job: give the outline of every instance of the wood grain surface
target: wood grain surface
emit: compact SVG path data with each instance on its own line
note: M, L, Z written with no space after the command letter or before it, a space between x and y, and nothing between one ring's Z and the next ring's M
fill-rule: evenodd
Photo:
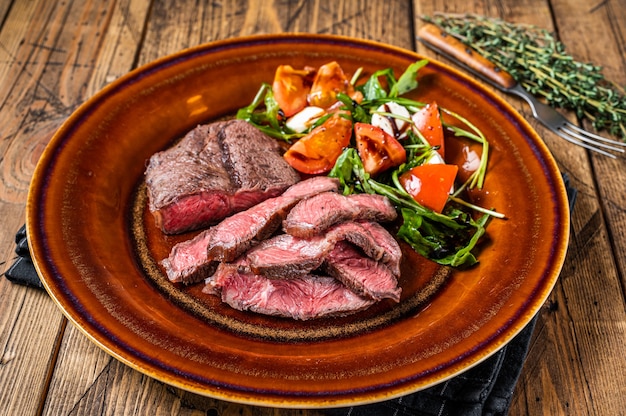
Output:
M98 1L0 0L0 257L4 271L14 259L14 234L23 223L30 178L37 161L52 134L77 107L104 86L137 66L187 47L215 40L260 33L303 32L344 35L378 41L437 57L415 40L421 21L420 16L441 12L476 13L515 22L534 24L554 31L576 58L604 66L605 75L619 85L626 85L626 8L623 0L586 1L580 0L395 0L370 2L343 0L283 1L223 1L139 0ZM567 173L578 192L568 256L558 283L541 312L509 414L513 415L626 415L626 360L624 352L626 337L625 275L626 267L626 164L623 157L615 160L594 155L561 140L533 121L528 107L516 98L504 97L528 119L549 146L563 173ZM138 373L103 352L63 317L51 299L42 291L13 284L1 278L0 282L0 414L91 415L318 415L318 411L261 408L218 401L176 389Z

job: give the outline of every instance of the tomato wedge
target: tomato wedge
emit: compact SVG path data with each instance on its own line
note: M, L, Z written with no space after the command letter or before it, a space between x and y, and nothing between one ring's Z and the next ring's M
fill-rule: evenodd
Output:
M307 97L312 83L312 79L315 72L314 68L306 67L301 70L297 70L289 65L281 65L276 69L274 79L272 85L272 90L274 97L280 108L286 117L290 117L306 107L307 103Z
M354 89L345 73L337 62L334 61L321 66L318 70L308 95L308 101L310 105L327 109L337 101L336 97L337 93L345 93L353 99L359 102L362 100L362 94Z
M438 106L435 101L421 109L412 116L412 120L416 129L421 133L429 144L434 147L438 145L438 153L445 158L444 136L443 129Z
M300 172L307 174L317 174L326 173L330 171L341 154L344 148L349 145L352 133L352 121L339 113L335 113L322 124L314 129L305 136L301 138L290 147L284 155L285 160L295 169Z
M417 202L423 206L431 209L436 212L441 213L447 201L450 190L454 183L455 178L458 171L458 166L446 164L426 164L415 167L401 175L399 178L400 183L404 188Z
M401 164L406 161L406 152L402 144L392 136L379 127L364 123L359 122L354 125L356 143L356 147L366 172L373 176L390 168Z

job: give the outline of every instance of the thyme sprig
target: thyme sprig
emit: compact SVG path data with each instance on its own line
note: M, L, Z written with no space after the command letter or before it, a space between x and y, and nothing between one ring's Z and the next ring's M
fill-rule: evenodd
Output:
M459 14L439 13L432 16L423 16L422 19L440 27L456 37L465 44L472 47L511 74L523 88L546 101L551 106L574 111L579 119L589 120L597 131L604 130L626 141L626 93L623 88L607 80L602 73L602 67L591 63L579 62L566 52L565 46L548 31L531 25L515 24L492 18L470 14Z

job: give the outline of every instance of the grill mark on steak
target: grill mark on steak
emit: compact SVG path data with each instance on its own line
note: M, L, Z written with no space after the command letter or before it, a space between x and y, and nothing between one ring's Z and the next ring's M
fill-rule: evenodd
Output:
M266 135L246 121L240 120L235 120L226 124L218 133L218 139L223 156L224 166L240 189L244 190L265 191L272 191L277 188L282 192L287 188L300 180L299 175L287 163L282 157L280 143Z
M345 285L360 295L366 296L378 301L387 298L399 303L401 291L396 278L388 267L365 256L351 244L344 242L338 242L325 259L322 269L331 276L335 277Z
M347 241L361 248L366 255L376 261L383 258L385 249L379 245L372 235L362 224L355 222L344 222L334 226L322 235L317 235L310 238L301 238L286 234L281 234L264 241L253 248L246 254L250 267L254 273L274 278L290 278L295 275L311 272L321 266L325 258L339 241Z
M358 194L346 196L333 193L324 193L300 202L292 209L283 222L283 228L286 233L301 238L307 238L322 233L333 225L341 222L362 220L382 222L393 221L397 216L397 212L388 199L382 195Z
M149 200L149 207L159 227L168 235L201 228L218 222L228 215L248 208L264 200L278 195L300 179L298 173L287 164L281 155L279 143L243 120L233 120L195 127L177 144L168 149L153 155L150 159L145 173Z
M373 304L374 300L360 296L349 289L336 279L332 277L307 274L289 279L271 279L254 274L240 262L236 264L222 263L203 291L212 294L220 294L222 301L234 308L241 311L250 311L258 313L300 320L306 320L329 316L340 316L354 313L367 308Z
M162 261L169 281L189 284L198 282L210 276L215 270L219 261L229 262L234 260L255 244L271 236L280 226L289 209L301 200L321 192L337 191L339 186L338 179L324 177L314 177L293 185L285 191L283 195L265 200L251 208L228 217L218 224L202 232L191 240L179 243L173 247L168 258Z

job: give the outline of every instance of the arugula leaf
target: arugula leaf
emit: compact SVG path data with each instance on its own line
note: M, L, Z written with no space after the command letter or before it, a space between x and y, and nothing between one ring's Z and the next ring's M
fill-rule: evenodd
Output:
M470 266L478 262L472 251L485 231L485 225L492 216L485 214L478 220L474 220L470 214L455 207L447 209L445 215L437 213L422 206L409 195L398 188L382 183L371 178L365 171L361 160L355 148L347 148L339 157L329 176L339 179L343 194L361 193L373 193L383 195L389 198L396 206L400 207L404 222L398 232L398 237L404 240L420 254L438 263L455 267Z
M485 232L485 228L490 216L484 214L477 222L467 213L454 209L451 216L464 226L455 230L451 229L440 223L433 222L429 218L409 209L402 209L403 224L398 231L398 236L408 243L415 250L420 254L440 264L455 267L470 267L478 262L472 251Z
M236 118L244 120L248 122L269 136L278 139L289 141L303 136L304 134L293 132L279 122L279 113L280 109L275 99L270 84L263 83L253 100L248 106L242 108L237 111ZM263 103L264 107L259 109Z
M418 71L423 67L428 64L428 60L424 59L413 63L407 67L405 71L400 77L397 82L392 85L389 92L389 97L397 97L415 89L418 85L417 79L416 79Z
M388 86L395 85L397 81L394 76L393 72L390 68L386 68L388 69L379 70L373 73L363 86L360 89L364 96L364 100L371 101L378 99L385 98L388 96L387 90L384 88L380 82L380 77L383 76L386 78Z
M337 93L336 98L344 104L344 109L350 112L352 116L352 120L356 122L371 123L371 118L370 114L366 111L364 107L353 100L351 97L344 93Z

